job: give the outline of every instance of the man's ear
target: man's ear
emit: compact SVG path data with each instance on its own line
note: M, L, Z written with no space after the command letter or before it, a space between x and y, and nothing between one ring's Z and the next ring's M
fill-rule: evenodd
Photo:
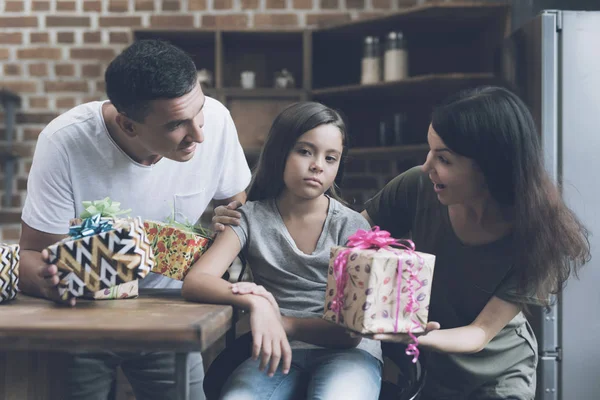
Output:
M135 122L131 119L125 115L121 113L118 113L116 117L116 122L123 132L128 136L132 138L136 136L137 136L136 127L137 129Z

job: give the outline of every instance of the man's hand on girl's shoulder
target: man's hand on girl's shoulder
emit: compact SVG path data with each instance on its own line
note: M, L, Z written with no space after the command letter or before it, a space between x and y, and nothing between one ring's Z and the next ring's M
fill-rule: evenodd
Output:
M211 227L214 232L217 233L224 231L226 225L233 225L237 226L240 224L241 214L236 210L243 205L238 201L233 201L226 205L222 205L217 207L213 210L213 214Z

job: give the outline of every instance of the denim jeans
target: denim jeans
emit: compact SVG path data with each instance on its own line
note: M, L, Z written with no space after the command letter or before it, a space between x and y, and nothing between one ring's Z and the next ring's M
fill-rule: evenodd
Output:
M378 400L381 383L382 363L370 354L362 350L356 348L344 350L320 349L296 349L292 351L292 366L288 374L284 375L279 367L274 376L269 377L258 369L259 361L250 359L242 363L233 373L226 382L221 394L221 400L276 400L308 399L331 400L341 399L348 400Z
M166 400L175 398L175 354L166 352L147 352L143 353L135 352L104 352L90 353L86 352L74 354L68 372L67 399L72 400L106 400L111 389L113 381L116 377L117 366L121 366L138 400ZM204 375L201 353L189 353L188 358L190 393L190 400L204 400L205 398L202 386Z

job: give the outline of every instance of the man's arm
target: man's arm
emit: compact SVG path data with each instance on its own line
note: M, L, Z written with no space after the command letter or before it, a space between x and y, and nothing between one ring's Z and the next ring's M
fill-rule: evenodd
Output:
M66 235L55 234L51 234L36 230L32 228L22 221L22 231L20 239L20 263L19 267L20 277L19 287L24 293L35 296L48 298L55 301L62 302L59 297L57 286L59 282L57 265L47 263L48 257L47 251L42 252L47 246L51 245L64 238ZM70 299L69 304L74 305L76 299Z
M222 205L226 206L233 202L238 202L239 204L236 203L236 205L234 209L239 207L245 203L247 198L246 192L244 191L243 191L231 197L225 199L221 199L219 200L215 199L213 200L215 208Z
M213 231L217 232L223 232L225 228L225 225L232 225L239 226L239 219L241 218L241 214L235 210L243 205L246 201L247 197L246 192L240 192L234 196L226 199L218 200L214 200L215 211L213 211L212 226ZM221 216L217 213L219 209L224 211L225 216Z

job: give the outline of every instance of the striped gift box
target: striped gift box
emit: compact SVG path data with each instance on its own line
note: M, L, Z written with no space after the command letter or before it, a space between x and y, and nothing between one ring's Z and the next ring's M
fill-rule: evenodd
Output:
M19 276L18 270L19 266L19 245L0 244L0 303L14 299L17 296Z

